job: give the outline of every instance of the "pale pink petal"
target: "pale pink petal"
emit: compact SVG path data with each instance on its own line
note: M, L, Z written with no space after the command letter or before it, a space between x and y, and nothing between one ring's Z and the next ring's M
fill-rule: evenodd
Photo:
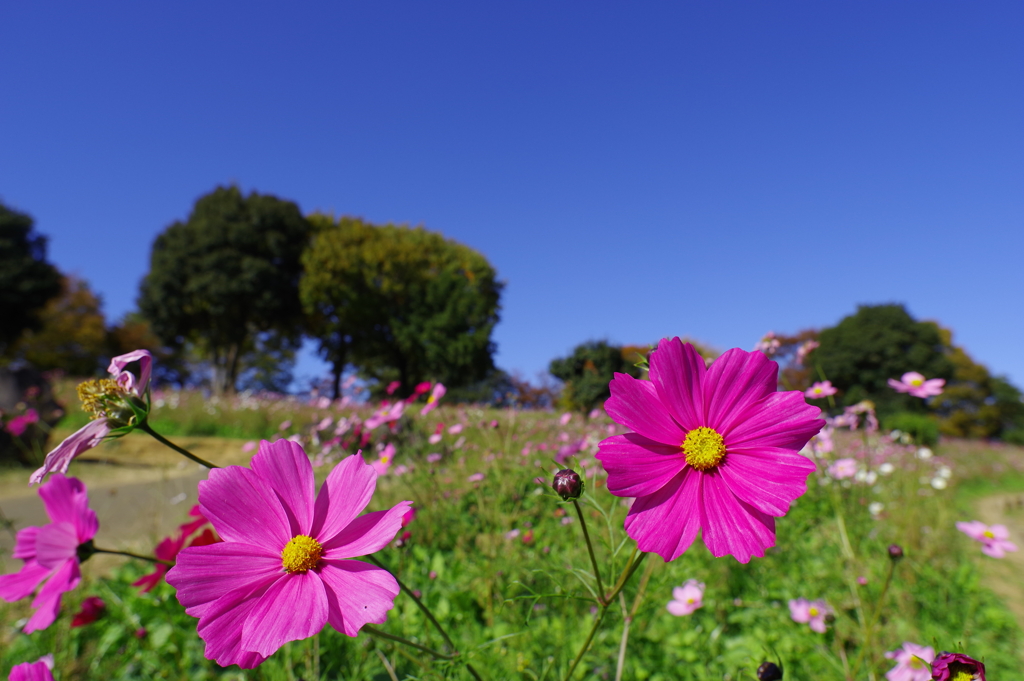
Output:
M81 576L77 559L72 559L67 561L53 573L53 575L43 586L32 603L32 607L37 609L30 618L22 631L27 634L46 628L56 620L60 607L62 594L75 588L79 583Z
M700 424L713 428L723 435L731 431L735 425L746 422L750 416L749 412L751 407L777 390L778 364L771 360L762 352L747 352L735 347L717 358L708 369L703 382L705 405L706 423ZM802 393L790 392L803 403Z
M605 403L605 411L617 422L650 439L663 444L680 446L685 436L684 432L672 417L660 399L652 382L638 380L626 374L616 373L609 385L611 396Z
M18 531L16 537L16 542L12 557L28 561L34 558L36 549L35 544L37 535L41 527L30 526Z
M826 633L827 628L823 617L815 617L810 620L809 625L812 631L819 633Z
M732 554L740 563L747 563L752 556L763 557L765 549L775 545L775 527L774 518L737 499L715 469L704 473L702 479L701 519L702 541L715 558Z
M369 623L379 624L386 621L387 613L393 606L393 601L399 592L399 587L394 577L384 570L360 561L346 560L342 561L325 561L320 568L320 576L326 587L329 606L329 623L338 631L354 638L363 625Z
M12 668L9 677L9 681L55 681L47 661L41 660L33 663L24 663L16 665Z
M43 465L30 475L30 484L36 484L42 481L45 475L55 470L66 473L71 461L84 452L98 445L110 432L110 428L105 418L99 418L90 422L64 440L45 457Z
M679 446L662 445L636 433L608 437L600 443L596 458L600 460L608 474L608 489L617 496L630 497L639 497L652 494L663 487L686 466L685 458Z
M282 439L272 443L265 440L260 442L258 453L252 458L251 469L258 474L266 484L276 492L289 519L292 536L309 534L312 523L315 492L315 485L312 464L299 444L286 439Z
M684 344L679 338L661 340L656 350L651 353L649 359L649 374L659 396L675 419L686 432L705 425L705 409L703 383L705 379L705 362L690 343Z
M810 620L810 602L803 598L791 600L788 603L793 621L799 623L808 623Z
M24 598L33 593L36 589L54 570L40 565L34 561L27 561L19 572L0 576L0 597L9 602L15 602Z
M139 361L139 380L136 384L134 377L129 374L130 379L126 387L135 391L137 395L142 396L145 392L149 383L153 361L151 353L147 350L142 349L112 358L107 372L117 377L118 382L121 382L120 375L131 362Z
M68 560L76 559L76 552L79 544L74 527L70 523L64 522L50 523L39 530L37 535L36 550L36 559L39 564L50 569L55 569L62 565Z
M256 472L236 466L210 470L208 479L198 484L200 506L203 515L210 520L220 537L226 541L255 544L279 553L293 536L288 519L275 492L267 486Z
M994 524L987 529L992 533L993 537L992 538L996 540L1007 540L1009 537L1009 532L1007 527L1002 524Z
M224 667L235 664L244 669L253 669L267 658L255 652L242 650L241 642L244 623L260 598L273 582L259 584L255 589L230 591L222 597L210 604L198 624L197 633L206 642L205 657Z
M815 464L805 457L790 450L775 448L729 451L717 470L735 497L772 516L781 516L787 514L791 502L806 492L807 477L816 470Z
M265 591L246 618L242 628L241 648L253 652L269 657L287 642L308 638L319 632L327 621L328 607L324 584L315 572L309 571L304 573L286 574L276 581Z
M901 378L902 383L908 386L913 386L915 382L922 382L926 379L923 375L917 372L908 372L903 374Z
M819 417L821 412L819 408L806 403L802 394L797 391L775 392L746 412L742 420L720 431L724 438L727 449L757 447L778 447L798 451L827 424ZM750 353L759 355L763 358L762 353Z
M889 386L898 392L902 393L906 393L910 391L912 387L891 378L887 381Z
M366 463L359 454L349 456L343 460L332 470L323 484L316 499L314 517L310 536L316 537L322 543L328 542L345 529L352 521L369 503L375 489L377 475L372 466Z
M691 604L680 600L673 600L668 603L666 607L670 614L677 616L686 616L692 614L695 610L696 603Z
M982 552L990 557L1000 559L1005 557L1005 553L1002 545L998 542L993 543L987 543L982 546Z
M368 513L355 519L347 527L334 537L322 543L325 549L324 558L331 560L337 560L368 555L382 549L393 540L402 525L402 518L410 509L412 502L403 500L389 510Z
M984 533L989 528L986 524L980 521L971 521L969 522L957 522L956 526L958 530L966 534L972 539L979 541L984 541L985 539Z
M656 553L666 561L672 561L687 550L694 540L700 527L700 516L699 509L701 473L687 466L667 484L652 494L636 498L628 513L624 526L628 535L636 541L641 551Z
M166 581L177 589L177 598L190 616L203 617L213 602L233 591L251 591L279 578L284 574L280 552L274 553L263 547L235 542L219 542L211 545L186 548L178 554L175 565L167 574Z

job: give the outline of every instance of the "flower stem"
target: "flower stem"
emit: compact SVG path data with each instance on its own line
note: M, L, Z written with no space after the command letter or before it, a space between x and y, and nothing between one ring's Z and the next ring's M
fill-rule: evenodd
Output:
M604 590L601 578L600 572L595 554L582 510L577 500L573 498L572 502L575 508L580 521L582 530L586 543L597 583L597 590L599 597L599 603L606 604L602 600L604 597Z
M568 681L572 676L579 663L588 649L603 619L608 608L608 605L602 605L591 629L584 643L577 654L570 667L567 673L563 678L563 681Z
M866 628L866 639L865 644L862 648L857 657L853 668L853 678L855 678L860 669L865 653L872 649L874 644L874 628L880 616L882 607L893 578L896 566L896 561L891 559L889 570L887 576L871 617Z
M454 656L439 652L399 636L388 633L375 628L367 624L362 626L362 630L374 636L385 639L404 644L417 649L439 659L451 660Z
M149 556L124 551L110 550L92 547L91 549L92 553L101 553L115 555L119 555L165 565L172 568L175 564L173 561L169 561Z
M605 597L605 603L609 603L615 598L635 572L639 565L644 561L648 554L641 552L639 557L629 565L620 578L610 594ZM633 551L635 556L636 550Z
M193 454L187 450L171 442L158 433L144 420L136 427L140 430L144 431L163 444L189 459L201 465L211 469L219 467Z

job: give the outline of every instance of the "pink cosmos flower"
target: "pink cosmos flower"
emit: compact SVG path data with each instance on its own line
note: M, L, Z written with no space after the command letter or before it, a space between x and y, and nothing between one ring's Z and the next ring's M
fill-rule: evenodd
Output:
M714 556L734 555L743 564L775 544L774 518L786 514L792 501L806 491L806 480L816 466L798 452L823 425L818 408L807 404L799 391L777 392L778 365L761 353L733 349L721 355L708 368L693 346L677 339L663 339L650 355L650 381L637 380L625 374L616 374L610 385L612 397L604 404L609 417L635 431L601 441L598 456L608 474L608 490L620 497L636 497L624 523L628 535L637 541L640 551L655 552L668 562L682 555L701 531L704 543Z
M832 463L829 467L827 471L830 477L834 479L840 480L854 477L857 473L858 467L857 461L852 458L841 458Z
M1007 552L1014 552L1019 549L1013 542L1009 541L1009 532L1005 525L999 524L989 526L979 520L969 522L957 522L955 527L972 539L983 544L982 552L993 558L1004 558Z
M396 450L393 443L389 443L382 451L378 459L371 464L378 476L383 476L387 474L392 464Z
M386 394L391 395L401 386L401 381L394 381L389 383L386 389Z
M810 624L809 625L812 630L818 633L826 633L826 624L825 620L827 616L831 611L827 604L822 600L808 601L803 598L790 600L788 604L793 622Z
M385 423L397 421L404 413L406 404L403 400L392 405L387 403L383 403L380 409L368 418L364 424L366 430L372 430Z
M420 411L421 417L432 411L438 406L438 402L446 393L446 387L438 381L434 386L425 406Z
M173 536L163 539L155 549L155 557L161 560L173 562L186 544L190 546L204 546L220 541L209 528L204 529L193 541L188 542L189 538L209 522L202 514L199 506L195 505L188 513L196 519L180 526L178 532ZM137 579L132 585L139 587L142 593L150 592L161 581L170 567L161 563L156 563L153 572Z
M34 663L24 663L14 666L11 670L9 677L9 681L55 681L51 671L54 665L54 661L52 653L44 656Z
M30 484L39 484L47 474L55 470L66 473L71 461L84 452L98 445L112 431L112 426L107 417L103 416L91 421L63 441L45 457L43 465L30 476ZM150 352L146 350L138 350L113 358L108 368L109 372L120 387L131 397L143 399L149 387L152 359ZM124 368L137 360L140 372L138 379Z
M689 579L682 586L673 588L673 599L667 605L667 610L672 614L676 616L684 616L692 614L695 610L701 608L703 604L702 600L705 588L705 584L693 579Z
M956 653L942 652L933 660L931 670L931 680L936 681L959 681L967 677L973 681L986 681L985 664L964 654Z
M821 382L816 382L809 388L805 392L805 396L809 399L819 399L835 395L839 391L834 387L832 386L831 382L826 380Z
M437 444L442 440L443 436L439 433L435 433L428 437L428 442L431 444Z
M28 409L25 413L14 418L7 424L6 429L12 435L17 437L20 436L27 430L28 426L39 421L38 412L33 409Z
M393 540L411 503L404 500L389 510L358 515L370 501L376 485L377 473L357 455L347 457L332 470L316 496L312 465L300 446L288 441L262 442L250 469L234 466L211 470L208 479L199 483L200 507L224 541L210 545L183 549L166 580L178 590L177 597L189 615L199 618L198 634L206 643L206 657L223 666L237 664L243 668L254 668L286 642L311 637L327 623L349 636L356 636L363 624L384 622L400 587L390 573L355 558L381 550Z
M417 514L417 508L411 506L402 517L401 520L401 527L405 527L414 520Z
M769 331L755 346L754 351L762 352L770 356L774 355L778 351L781 346L781 342L773 331Z
M71 624L72 628L84 626L97 620L106 608L105 603L100 597L92 596L87 598L82 602L80 611L74 615Z
M442 455L439 453L432 453L427 455L426 459L428 463L436 463L442 459Z
M572 413L566 412L560 417L559 421L560 425L564 427L571 421L572 417Z
M482 472L478 472L468 476L467 480L471 482L480 482L484 480L485 476Z
M945 379L938 378L934 379L927 379L921 374L917 372L908 372L902 375L900 382L894 379L888 379L888 385L898 392L907 393L913 396L921 398L926 398L939 395L943 392L943 387L945 383Z
M829 426L825 426L820 432L811 438L810 442L810 446L813 452L820 456L827 453L831 453L834 449L833 428Z
M797 350L795 360L798 365L803 365L809 353L820 346L820 342L813 340L808 340L802 344Z
M464 425L460 423L461 424L456 424L448 428L448 433L453 435L461 433L464 429Z
M98 529L96 514L88 507L88 497L85 485L76 478L67 478L58 473L39 488L40 497L52 522L42 527L26 527L18 532L13 557L23 559L24 565L19 572L0 576L0 597L9 602L15 602L29 596L45 581L32 603L32 607L37 609L24 628L25 634L44 629L54 622L59 611L62 594L75 588L81 579L79 549L86 557L92 546L92 540Z
M896 660L897 665L886 673L886 678L890 681L929 681L932 677L930 664L935 659L935 653L933 648L904 641L902 648L885 653L885 657Z

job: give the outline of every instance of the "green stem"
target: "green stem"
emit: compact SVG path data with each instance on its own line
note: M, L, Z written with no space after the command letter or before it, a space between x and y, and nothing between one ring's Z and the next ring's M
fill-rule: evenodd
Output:
M207 468L217 468L219 467L193 454L187 450L171 442L158 433L144 420L137 428L147 433L163 444L189 459Z
M887 576L871 617L866 628L866 638L865 645L859 653L853 668L853 677L855 678L860 669L866 651L873 648L873 642L874 628L880 616L883 605L893 578L896 566L896 560L890 560L890 567Z
M454 656L439 652L399 636L393 635L375 628L369 625L363 625L362 630L374 636L403 644L417 649L439 659L451 660Z
M605 602L610 603L618 594L621 591L640 565L646 558L648 554L646 553L641 553L639 557L634 561L632 563L619 580L612 592L606 597Z
M567 673L564 677L563 681L568 681L572 676L576 668L587 651L603 619L608 608L608 605L602 605L599 612L589 633L586 640L573 661Z
M109 550L92 547L92 553L101 553L115 555L119 555L165 565L165 566L172 567L176 564L172 561L163 560L150 556L137 554L130 552L113 550Z
M585 540L588 550L597 583L597 590L599 597L599 603L604 597L604 590L598 565L595 554L587 527L583 512L577 500L573 498L572 502L578 515ZM606 603L602 602L602 605Z

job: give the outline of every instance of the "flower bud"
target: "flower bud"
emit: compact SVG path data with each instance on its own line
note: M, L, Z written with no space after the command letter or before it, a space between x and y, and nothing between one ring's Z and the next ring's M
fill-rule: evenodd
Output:
M781 681L783 678L783 673L781 668L772 662L768 661L765 661L758 667L757 674L758 681Z
M555 474L552 486L558 495L565 501L578 499L582 494L584 486L583 482L579 475L572 469L564 469L559 471Z
M891 560L895 562L900 560L904 557L904 553L903 549L900 545L896 544L891 544L888 548L888 553Z
M941 652L932 663L932 678L941 681L958 681L962 680L985 681L985 665L965 654L957 653Z

